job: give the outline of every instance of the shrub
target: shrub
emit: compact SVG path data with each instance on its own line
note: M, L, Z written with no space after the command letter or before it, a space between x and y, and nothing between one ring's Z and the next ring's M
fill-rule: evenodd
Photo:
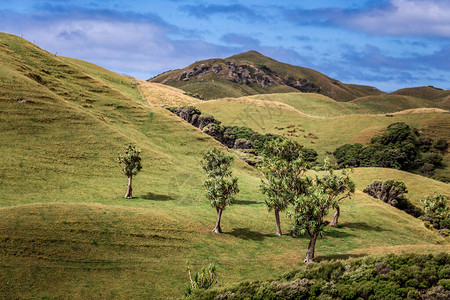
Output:
M424 198L421 202L424 208L424 213L423 220L429 222L436 229L450 229L450 209L447 205L448 197L439 193L434 193L433 196L429 195Z
M450 255L445 253L435 255L418 255L408 254L396 256L392 254L380 257L366 257L351 261L330 261L302 267L283 276L277 280L248 282L241 283L232 287L202 291L194 296L198 299L332 299L450 299Z
M448 142L444 139L439 139L434 143L433 148L441 152L441 153L445 153L447 151L448 147Z
M421 215L421 211L417 208L406 198L407 188L403 182L391 180L388 180L383 182L379 181L374 181L363 190L363 192L386 203L399 209L403 210L407 213L417 217Z
M188 267L188 271L190 282L184 293L185 297L186 296L190 295L197 291L202 289L205 290L209 289L213 286L218 282L218 277L216 273L216 267L214 264L210 264L206 267L203 267L201 272L196 272L194 276L191 275L191 270L189 265Z

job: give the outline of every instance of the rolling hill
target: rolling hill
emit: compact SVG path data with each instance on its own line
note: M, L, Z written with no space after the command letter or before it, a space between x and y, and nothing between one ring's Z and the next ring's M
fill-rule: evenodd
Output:
M192 94L197 94L204 99L214 99L226 97L237 97L260 94L299 92L312 92L322 94L338 101L349 101L360 97L372 95L380 95L384 93L373 87L344 84L314 70L278 62L255 51L250 51L222 59L210 59L194 63L184 69L169 71L148 80L152 82L162 83L179 88Z
M16 36L0 33L0 272L0 294L6 298L158 298L180 297L187 283L186 260L196 269L215 261L222 275L221 283L235 283L245 279L267 280L301 264L308 242L307 238L276 237L273 214L267 212L259 186L261 178L258 172L234 156L233 174L239 178L240 193L235 204L224 212L223 223L224 235L210 233L215 221L215 213L206 199L201 185L204 175L199 162L204 152L211 148L217 148L234 155L209 136L159 106L163 104L192 104L213 115L226 124L243 124L262 132L288 133L285 127L293 123L308 132L316 132L318 138L291 137L317 149L322 157L342 142L364 141L391 122L402 120L422 129L428 136L441 136L449 139L448 114L442 113L401 114L388 117L377 115L342 116L331 118L311 117L288 105L265 100L243 99L200 101L176 89L152 83L143 83L80 60L53 55ZM449 250L448 241L425 227L422 222L361 192L367 182L380 178L404 178L414 204L424 195L435 191L448 192L448 185L431 179L395 170L376 168L356 169L353 177L358 189L353 199L342 202L341 227L327 229L324 237L318 241L317 256L320 260L357 257L372 254L395 252L435 253ZM117 155L129 143L135 143L142 150L143 170L134 179L134 199L123 199L127 183L115 162ZM290 227L288 218L282 218L282 229L286 233Z

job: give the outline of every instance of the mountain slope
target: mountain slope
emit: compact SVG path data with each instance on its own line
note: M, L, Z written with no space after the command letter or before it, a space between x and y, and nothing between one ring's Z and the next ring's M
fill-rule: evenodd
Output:
M397 95L401 95L417 97L438 102L443 100L445 98L450 96L450 90L444 90L430 86L424 86L422 87L418 87L401 89L391 93L392 94Z
M205 99L213 99L227 97L237 97L258 94L296 92L311 92L323 94L338 101L348 101L360 97L371 95L378 95L384 93L372 87L344 84L314 70L278 62L255 51L250 51L223 59L213 59L197 62L183 69L166 72L148 80L151 82L164 83L184 90L188 92L198 94Z

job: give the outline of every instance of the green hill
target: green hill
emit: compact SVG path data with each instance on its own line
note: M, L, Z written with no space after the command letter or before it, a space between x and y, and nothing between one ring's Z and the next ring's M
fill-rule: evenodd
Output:
M250 51L222 59L210 59L194 63L184 69L170 71L150 79L148 81L167 84L200 96L205 99L214 99L226 97L238 97L257 94L300 92L309 92L320 93L338 101L348 101L363 96L384 94L382 92L372 87L344 84L314 70L278 62L255 51Z
M403 110L423 108L435 108L448 110L448 106L443 103L414 97L389 94L385 95L363 97L347 102L339 102L323 95L312 93L281 93L276 94L263 94L246 97L249 99L258 99L268 101L274 101L283 103L293 107L295 109L308 115L322 117L332 117L357 114L382 114L398 112Z
M236 203L223 213L223 235L211 234L216 214L206 199L201 185L204 175L199 162L204 152L211 147L227 150L210 137L162 108L148 104L163 101L164 93L155 100L146 102L133 79L119 75L89 63L53 55L16 36L0 34L0 191L0 282L0 293L5 298L162 298L181 296L187 282L186 259L196 269L215 261L222 272L224 282L235 283L245 279L258 280L269 279L301 264L308 242L307 238L276 237L272 213L268 213L259 189L260 179L258 172L235 157L232 173L239 178L240 193ZM407 186L412 199L418 199L425 193L448 190L447 185L419 176L411 176L395 170L369 168L355 171L354 179L358 189L354 198L342 204L341 228L327 228L325 236L318 241L317 255L321 260L391 252L427 252L448 251L448 241L424 227L422 222L361 192L360 188L373 178L388 176L408 178ZM394 120L410 119L410 123L423 129L427 134L448 137L447 115L440 113L395 116L391 118L367 115L349 118L315 118L262 101L263 105L221 100L195 104L227 124L240 122L262 132L288 132L274 128L295 122L307 131L317 132L318 139L297 138L318 148L322 156L343 141L358 141L366 139L369 133L379 131ZM135 143L142 150L143 170L134 180L134 199L124 200L127 181L120 173L115 161L117 154L129 143ZM282 218L282 232L289 232L289 219Z
M371 112L386 113L394 112L408 109L421 108L439 108L448 110L450 107L448 104L424 98L403 95L391 94L386 94L388 95L370 96L359 98L349 102L356 104L361 107L370 110Z
M391 94L398 95L412 96L434 101L440 101L444 99L445 98L450 96L450 90L445 90L433 87L434 86L426 86L422 87L418 87L401 89L391 93Z

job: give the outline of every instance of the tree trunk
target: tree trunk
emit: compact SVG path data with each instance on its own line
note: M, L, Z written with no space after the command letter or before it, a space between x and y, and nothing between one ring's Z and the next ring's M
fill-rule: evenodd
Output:
M314 262L315 242L316 244L317 235L314 235L310 237L310 240L306 255L306 257L304 261L305 264L309 263Z
M338 204L336 207L336 209L335 213L329 225L333 227L337 227L338 225L338 219L340 215L340 208Z
M276 233L279 237L280 236L282 235L281 229L280 222L279 210L275 209L274 212L275 212L276 224Z
M132 176L129 176L128 179L128 187L127 192L125 196L125 198L130 199L132 199Z
M223 209L221 208L216 207L217 215L216 225L214 229L211 231L218 234L222 233L221 226L220 227L221 217Z

